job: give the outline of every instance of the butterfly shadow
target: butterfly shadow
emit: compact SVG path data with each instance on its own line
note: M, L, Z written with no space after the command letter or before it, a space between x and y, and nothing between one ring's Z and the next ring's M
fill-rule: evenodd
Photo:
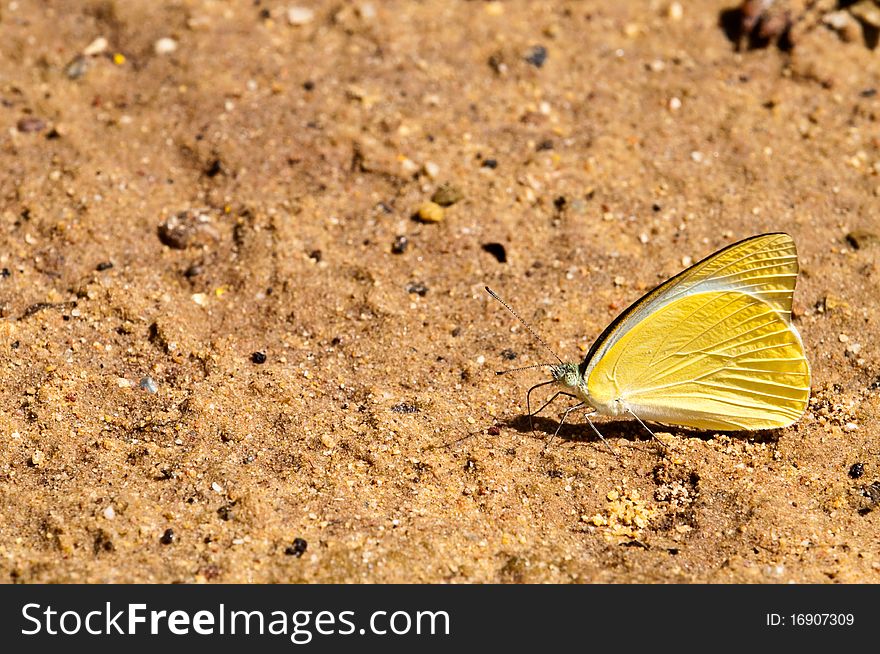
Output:
M523 414L499 423L502 426L523 433L545 434L548 439L559 430L556 436L565 441L574 443L578 442L599 443L600 439L590 427L586 420L567 422L559 429L559 420L547 417L535 416L530 418L528 414ZM702 430L684 427L647 423L655 433L666 432L681 436L709 441L719 436L727 436L732 439L756 443L775 444L783 433L782 429L775 429L756 431L734 431ZM600 419L592 421L603 437L628 440L632 443L650 441L652 437L636 420L612 419Z

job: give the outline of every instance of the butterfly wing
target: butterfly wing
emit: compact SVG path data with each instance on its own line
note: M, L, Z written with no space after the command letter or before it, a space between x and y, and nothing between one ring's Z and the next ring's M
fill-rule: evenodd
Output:
M586 377L589 373L591 364L600 360L608 349L633 326L666 304L693 293L715 290L735 290L755 296L774 308L786 324L790 324L792 298L799 269L795 244L791 237L784 233L771 233L752 237L733 244L711 255L671 278L635 302L620 314L596 340L581 365L581 373Z
M791 301L797 274L797 258L792 239L786 234L768 234L747 239L716 253L669 280L627 309L599 338L582 365L591 402L605 413L615 414L627 408L643 419L704 429L749 430L789 426L803 414L809 397L810 374L801 339L790 321Z
M749 295L734 291L717 291L690 295L667 304L634 326L615 343L593 369L587 381L588 391L597 404L610 407L615 403L644 419L710 430L751 430L785 427L797 421L806 409L810 389L810 372L799 335L770 305Z

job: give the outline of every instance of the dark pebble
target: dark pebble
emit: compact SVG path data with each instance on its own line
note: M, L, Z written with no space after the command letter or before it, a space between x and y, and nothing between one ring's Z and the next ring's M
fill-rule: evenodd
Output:
M112 268L113 268L114 264L112 262L106 261L108 262L101 262L97 264L96 269L96 270L100 272L108 270Z
M234 509L232 504L222 506L217 509L217 513L221 520L225 521L229 521L233 517Z
M501 352L501 357L506 360L513 360L517 358L517 353L511 349L507 348Z
M192 264L183 273L185 277L190 278L196 277L202 274L204 270L202 266L198 264Z
M475 460L470 457L468 457L463 467L466 472L471 473L476 472L477 468L477 464Z
M563 196L557 196L553 202L555 207L557 211L562 211L566 207L567 203L567 199Z
M487 434L492 436L496 436L500 435L501 431L499 427L497 426L492 426L487 429Z
M310 259L314 260L316 262L320 262L322 259L322 251L318 249L311 251L308 255Z
M286 555L294 556L299 559L307 550L308 544L306 540L302 538L295 538L292 545L287 547L284 552Z
M462 331L461 327L456 326L451 332L452 337L459 337Z
M314 90L315 86L315 82L311 80L308 80L304 82L302 86L304 90L309 91L310 91Z
M866 98L874 97L877 93L877 89L872 87L864 89L860 92L860 96Z
M507 259L506 250L503 244L494 242L490 243L482 244L482 249L496 258L499 263L506 263Z
M258 364L262 364L266 362L267 358L266 354L258 351L251 354L251 359L253 363Z
M548 51L543 45L535 45L529 49L525 57L526 62L540 69L545 63L548 56Z
M848 476L853 479L858 479L864 475L864 463L858 462L852 465L849 469Z
M395 239L392 245L392 253L397 254L403 254L406 250L409 243L408 238L404 235L398 235Z
M223 172L222 164L219 159L213 159L209 164L205 170L204 173L207 177L212 178Z
M18 131L25 133L30 133L42 131L46 126L46 122L42 119L35 117L26 117L18 120L17 127Z
M655 203L653 204L652 205L652 210L655 212L660 212L662 208L660 204Z
M482 164L482 167L492 169L496 169L498 165L497 159L485 159Z
M12 273L9 269L4 267L0 272L0 277L6 278L10 277Z
M406 414L410 414L415 413L419 411L418 407L414 405L406 403L399 403L391 407L391 411L395 413Z
M540 142L536 147L536 151L540 152L541 151L553 150L554 144L552 140L547 139Z
M425 283L421 282L410 282L406 287L407 292L411 294L414 293L420 296L424 297L428 292L429 288Z
M166 529L162 536L161 535L160 542L164 545L168 545L173 543L176 539L175 532L170 528Z

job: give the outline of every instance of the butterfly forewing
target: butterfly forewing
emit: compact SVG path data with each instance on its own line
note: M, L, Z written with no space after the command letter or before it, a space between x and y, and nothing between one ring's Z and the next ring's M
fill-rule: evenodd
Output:
M771 306L780 316L786 324L790 323L791 307L798 271L797 253L793 239L786 233L772 233L752 237L731 245L713 254L668 280L641 298L622 313L597 339L581 366L582 374L588 375L591 368L619 338L636 324L668 303L691 294L705 291L734 290L754 296Z

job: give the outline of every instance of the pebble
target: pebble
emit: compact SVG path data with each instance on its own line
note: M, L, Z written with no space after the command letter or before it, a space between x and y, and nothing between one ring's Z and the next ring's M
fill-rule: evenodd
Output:
M682 101L677 97L671 97L668 103L668 106L671 111L676 111L680 109L682 105Z
M108 520L113 520L115 517L115 511L112 505L106 507L103 512L103 516Z
M200 306L205 306L207 303L207 294L203 293L195 293L190 296L193 302Z
M67 77L72 80L78 79L86 73L90 65L87 57L83 55L76 55L66 66L64 72Z
M683 7L681 3L677 2L672 2L669 6L667 11L667 15L670 20L676 21L680 21L683 17Z
M409 243L408 238L404 235L397 235L393 243L391 250L393 254L403 254L406 250Z
M196 210L186 210L170 216L158 226L158 235L161 242L174 249L186 249L191 247L204 246L219 239L219 235L212 224L212 219L209 214Z
M543 45L535 45L529 49L525 56L525 61L530 64L538 68L542 67L546 61L548 56L548 51Z
M30 462L34 467L38 467L42 465L45 461L45 457L44 453L40 450L35 450L32 454L30 458Z
M157 393L158 389L156 382L149 376L145 376L140 380L139 385L140 388L145 390L152 394Z
M17 123L17 128L19 132L26 133L30 133L42 131L46 126L46 122L40 118L31 116L20 119Z
M848 472L848 476L853 479L857 479L863 476L864 472L864 463L858 462L853 464L850 468Z
M418 206L416 216L421 222L430 223L438 223L443 221L445 214L444 209L437 202L425 202Z
M287 8L287 18L290 25L297 26L301 26L310 23L314 20L315 12L310 8L299 6L295 6Z
M178 49L178 42L172 38L168 37L163 37L154 42L154 52L158 55L166 55L172 53Z
M449 184L443 184L437 188L431 197L431 201L443 207L450 206L462 200L464 196L462 191L456 186Z
M176 539L176 535L172 528L167 528L164 532L160 538L160 542L164 545L172 544Z
M216 482L212 482L211 487L211 488L214 492L221 493L223 492L223 488L220 484Z
M407 284L406 289L407 293L416 294L423 297L427 294L429 289L427 285L423 282L414 281Z
M296 556L294 557L299 558L307 551L308 544L306 540L302 538L295 538L291 546L288 546L285 550L285 555Z
M88 45L83 49L82 54L87 57L94 56L101 54L107 50L109 44L107 39L102 36L96 38Z
M266 363L267 357L265 353L258 351L256 351L251 354L251 359L253 363L257 364L261 364Z
M844 425L844 431L848 432L852 432L856 431L860 428L859 427L856 423L852 422L849 422Z
M439 165L431 161L429 161L424 164L424 168L427 175L433 179L436 179L440 173L440 169Z
M97 264L96 269L99 273L110 269L115 265L111 262L107 261L105 262L101 262Z

